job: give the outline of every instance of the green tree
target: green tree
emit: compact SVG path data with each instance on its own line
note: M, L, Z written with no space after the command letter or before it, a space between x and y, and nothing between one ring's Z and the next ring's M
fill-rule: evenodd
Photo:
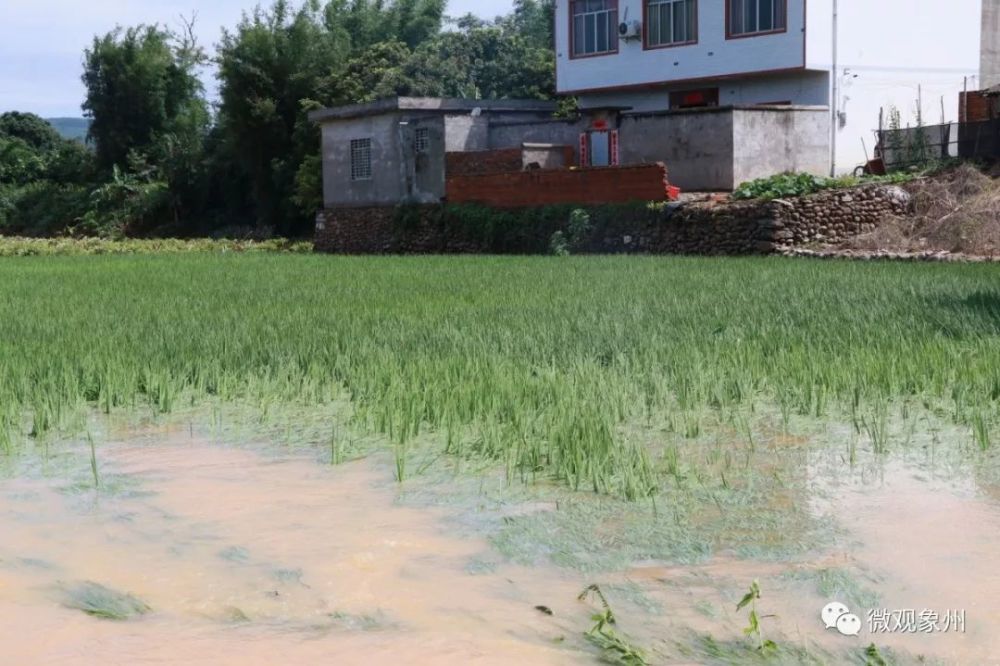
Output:
M21 141L30 149L43 152L55 150L62 144L64 140L52 125L37 115L29 113L13 112L0 113L0 138L17 139Z
M0 185L13 186L23 186L39 180L49 180L66 183L80 183L91 178L91 154L81 143L64 139L48 122L31 113L8 112L0 115Z
M538 20L529 17L542 14L535 4L529 0L520 5L531 6L530 15L518 20L516 14L491 22L461 22L462 29L443 33L414 52L403 78L412 88L432 94L474 98L520 98L551 99L555 94L554 53L538 34Z
M349 45L351 52L355 54L382 42L400 41L411 49L438 35L442 26L447 0L331 0L324 9L324 22L328 31Z
M157 150L159 141L168 135L185 135L190 142L207 129L209 116L197 70L204 61L204 55L191 37L191 25L187 35L179 36L156 25L119 28L94 40L90 49L85 51L83 80L88 91L83 108L92 121L89 136L95 146L98 165L108 173L116 165L124 168L132 151L149 155Z
M513 12L507 16L500 19L500 23L525 39L529 46L554 51L555 45L554 27L555 23L555 0L515 0Z
M414 90L402 72L413 48L440 33L445 0L333 0L325 5L310 0L297 9L287 0L278 0L268 9L259 8L244 17L234 31L224 32L218 56L221 101L219 123L224 133L229 159L245 169L250 186L249 199L255 209L258 227L271 228L285 235L308 232L314 210L302 210L305 201L315 201L316 173L319 146L318 131L308 120L307 111L320 105L347 104Z
M318 3L310 2L295 11L286 0L278 0L269 10L258 8L251 14L245 15L234 31L223 33L218 56L221 104L219 121L228 158L245 170L251 190L247 195L255 210L258 227L270 227L288 235L306 229L306 221L291 201L296 171L307 153L318 151L318 142L313 140L302 146L296 139L298 126L306 122L302 101L314 98L318 80L330 72L346 53L346 45L323 26Z

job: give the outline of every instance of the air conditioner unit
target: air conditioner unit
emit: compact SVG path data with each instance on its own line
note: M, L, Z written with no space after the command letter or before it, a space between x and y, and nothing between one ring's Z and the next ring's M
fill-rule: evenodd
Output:
M630 22L626 20L619 24L619 34L620 38L626 41L641 39L642 35L642 22L637 20Z

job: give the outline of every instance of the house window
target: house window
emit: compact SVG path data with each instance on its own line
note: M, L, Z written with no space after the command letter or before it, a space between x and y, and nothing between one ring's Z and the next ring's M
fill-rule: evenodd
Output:
M571 52L573 57L583 57L618 52L618 17L617 0L571 0L571 18L572 22L571 39Z
M415 130L414 143L414 148L416 153L421 154L428 153L430 144L429 133L429 128L419 128Z
M728 0L729 6L727 21L729 37L736 37L785 31L787 27L787 0Z
M646 46L651 48L693 43L697 41L697 0L647 0L647 15Z
M352 140L350 144L351 172L351 181L372 180L372 140L369 138Z
M708 88L706 89L694 90L674 92L670 93L670 109L689 109L694 108L717 107L719 103L719 88Z

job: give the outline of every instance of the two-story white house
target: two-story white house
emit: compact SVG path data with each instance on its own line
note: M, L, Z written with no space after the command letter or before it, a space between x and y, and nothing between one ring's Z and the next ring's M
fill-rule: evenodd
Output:
M669 165L672 180L690 187L714 185L761 174L752 164L764 163L764 169L798 168L819 173L850 171L872 157L881 110L899 109L903 124L933 124L958 120L959 92L979 88L981 30L986 16L996 16L998 0L610 0L556 0L557 87L560 94L578 96L582 109L615 109L620 116L662 114L660 125L636 124L636 131L656 127L646 136L627 137L628 121L623 119L617 148L623 163L659 157ZM735 163L730 172L707 171L695 177L699 153L733 150ZM713 123L681 112L690 109L721 113L728 108L728 121ZM691 125L682 132L674 130L677 124Z

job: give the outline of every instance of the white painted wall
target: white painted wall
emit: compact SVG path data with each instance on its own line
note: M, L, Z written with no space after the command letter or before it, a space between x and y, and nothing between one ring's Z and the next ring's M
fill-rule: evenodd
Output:
M646 84L734 75L738 73L800 68L804 65L804 0L789 0L788 15L788 30L784 33L749 38L726 40L725 0L700 0L698 15L698 44L644 51L642 40L619 42L619 53L605 56L571 59L569 37L569 0L557 0L556 17L557 85L559 92L570 94L581 91L622 86L640 86ZM619 0L619 21L624 20L627 9L629 21L643 19L643 0Z
M981 35L982 44L980 65L981 73L981 80L980 84L983 89L1000 85L1000 0L983 0L983 25Z
M719 88L719 101L721 106L738 105L750 105L789 101L802 106L827 106L829 99L829 73L824 71L800 71L787 74L720 80L715 82L688 84L674 84L651 90L610 91L584 94L579 96L582 108L624 106L638 112L662 111L669 109L669 92L703 87L707 85Z
M971 91L979 88L983 0L839 0L838 77L840 93L833 104L833 0L789 0L788 33L735 40L725 40L725 0L699 0L699 44L644 52L641 42L621 43L618 55L570 60L569 55L569 0L557 1L557 70L559 92L604 90L580 95L584 106L609 105L631 106L640 111L666 109L670 90L717 85L720 89L720 104L753 104L787 99L798 105L832 105L845 114L843 127L836 123L836 171L849 172L872 155L880 109L894 106L900 110L904 124L916 122L918 97L922 97L921 112L925 124L935 124L944 121L958 120L958 96L966 84ZM630 20L642 17L642 0L620 0L620 19L628 7ZM804 71L776 76L734 76L742 73L798 67ZM994 7L998 0L985 0Z

